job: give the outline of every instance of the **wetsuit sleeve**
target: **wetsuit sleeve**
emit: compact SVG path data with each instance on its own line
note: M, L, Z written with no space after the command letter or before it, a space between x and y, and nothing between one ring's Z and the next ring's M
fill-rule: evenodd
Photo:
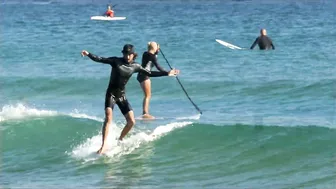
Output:
M253 49L256 45L259 39L259 38L258 36L250 48L251 49Z
M89 53L88 56L90 59L96 62L98 62L106 64L111 64L109 65L114 66L116 64L115 61L116 58L115 57L103 58L105 57L100 57L91 53Z
M156 58L154 58L153 63L156 68L161 72L164 72L168 74L168 73L165 69L160 66Z
M272 48L274 51L275 48L272 42L271 43Z
M168 76L168 72L154 71L150 71L144 68L140 65L139 64L135 64L135 72L143 73L145 75L151 77L155 77Z

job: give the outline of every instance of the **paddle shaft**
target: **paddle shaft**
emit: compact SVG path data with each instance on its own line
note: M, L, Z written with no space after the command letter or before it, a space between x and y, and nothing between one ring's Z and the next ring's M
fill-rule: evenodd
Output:
M199 108L191 99L185 89L177 76L176 77L176 78L179 84L189 100L200 114L202 114L202 112ZM161 49L160 50L160 51L162 55L166 61L170 68L171 69L173 69L169 62L166 58Z
M112 4L108 4L107 6L111 6L111 8L113 8L119 4L116 4L112 6L110 5Z

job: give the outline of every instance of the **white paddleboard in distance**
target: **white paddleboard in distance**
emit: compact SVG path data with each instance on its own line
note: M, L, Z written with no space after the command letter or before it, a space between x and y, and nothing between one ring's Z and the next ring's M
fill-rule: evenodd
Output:
M91 20L109 20L107 21L114 20L124 20L127 18L125 17L114 17L100 16L93 16L92 15Z
M240 47L234 45L218 39L215 40L222 45L223 45L231 49L244 49Z

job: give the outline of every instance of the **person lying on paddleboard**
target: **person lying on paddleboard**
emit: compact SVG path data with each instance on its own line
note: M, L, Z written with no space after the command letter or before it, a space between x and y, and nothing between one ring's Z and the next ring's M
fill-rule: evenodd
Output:
M110 17L114 17L114 12L111 7L112 6L108 5L107 10L105 13L105 16Z
M256 38L256 39L250 48L251 49L253 49L256 45L257 43L258 45L260 50L268 50L272 48L274 50L275 48L273 44L271 39L267 36L267 32L266 29L261 29L260 32L260 36Z
M151 71L154 66L161 72L165 74L169 73L166 70L160 66L157 60L157 53L158 55L160 49L159 45L155 42L148 42L147 46L148 50L147 51L143 53L142 60L142 64L141 66L150 71ZM137 78L144 93L143 106L143 113L142 117L148 119L154 119L154 117L153 116L149 114L149 103L151 96L151 82L150 78L146 74L139 72L137 76Z
M133 73L141 72L147 76L153 77L168 76L175 76L179 74L179 70L174 69L167 72L160 72L150 71L144 68L140 64L133 62L137 56L137 54L134 49L134 46L130 44L125 44L122 51L123 57L112 57L106 58L95 55L85 50L81 52L82 56L88 56L91 60L105 64L109 64L112 68L108 87L106 91L105 100L105 119L102 131L102 144L101 148L96 152L99 154L106 152L106 142L109 129L112 122L112 116L113 108L116 103L124 116L127 122L120 135L119 140L121 141L124 137L130 130L134 126L135 122L134 114L130 104L126 98L125 87L129 79Z

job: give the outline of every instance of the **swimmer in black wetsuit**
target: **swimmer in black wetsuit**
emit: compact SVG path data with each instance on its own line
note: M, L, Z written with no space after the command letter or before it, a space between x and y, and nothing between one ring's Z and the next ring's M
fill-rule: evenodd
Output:
M125 91L125 87L129 79L133 73L140 72L148 76L154 77L167 76L173 76L179 74L179 70L172 70L168 72L152 72L143 68L143 67L138 64L133 62L137 55L134 50L134 45L126 44L122 51L124 57L112 57L106 58L100 57L90 53L85 50L82 51L82 56L88 56L91 60L102 63L111 65L112 69L109 84L106 92L105 101L105 119L102 133L103 135L102 140L102 144L101 148L96 152L100 154L105 152L106 148L106 143L109 127L112 121L112 112L115 104L117 104L122 113L125 117L127 122L125 126L120 135L119 140L122 140L125 136L135 124L134 114L130 105L126 98Z
M143 53L142 62L142 67L143 67L148 70L151 71L154 66L163 74L167 74L168 72L160 66L157 60L157 55L159 51L160 47L158 46L160 45L155 42L148 42L148 51L147 51ZM150 77L143 73L138 72L137 79L139 82L141 87L144 92L143 107L143 116L141 117L148 119L154 119L154 117L153 116L149 114L149 103L151 96L151 82Z
M261 29L260 32L261 35L258 37L256 39L250 48L251 49L253 49L256 45L257 43L258 45L260 50L268 50L272 48L273 50L275 49L271 39L267 36L267 32L266 29Z

